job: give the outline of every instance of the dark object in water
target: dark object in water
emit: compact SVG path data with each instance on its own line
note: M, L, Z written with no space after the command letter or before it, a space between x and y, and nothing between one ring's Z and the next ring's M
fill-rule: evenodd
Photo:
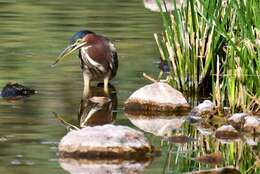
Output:
M35 94L36 92L35 90L24 86L17 83L8 83L8 85L7 83L5 87L4 85L2 92L1 91L1 96L4 98L16 98L29 96Z

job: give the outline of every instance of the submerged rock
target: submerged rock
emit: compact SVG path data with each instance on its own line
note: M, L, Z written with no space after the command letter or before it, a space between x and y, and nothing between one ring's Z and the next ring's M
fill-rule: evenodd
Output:
M196 158L196 162L197 161L201 163L210 164L221 164L223 160L223 158L221 152L214 152L214 153L203 155Z
M159 82L157 82L152 84L144 86L136 91L129 97L125 103L125 110L127 113L140 112L179 112L186 111L189 109L189 105L184 97L182 93L173 88L169 85L165 83Z
M166 139L171 143L174 144L183 144L188 143L194 141L198 141L194 138L189 136L183 135L174 135Z
M63 158L70 157L95 158L103 157L114 158L121 158L140 157L138 156L144 157L144 154L150 153L152 148L142 132L133 129L125 126L103 125L104 126L86 127L82 129L70 131L67 135L64 136L58 146L59 152L59 156Z
M32 95L38 92L33 89L29 88L17 83L8 83L7 85L6 83L6 87L5 85L2 90L1 95L3 98L14 99L21 97L24 97Z
M228 167L223 167L225 168L220 168L214 169L204 170L196 171L188 173L186 174L240 174L240 171L234 168Z
M233 126L229 125L223 125L223 126L217 129L215 133L216 138L221 139L230 140L234 139L238 139L240 138L240 134Z
M210 164L221 164L223 162L223 158L221 152L216 152L214 153L208 154L197 157L196 160L197 161L201 163Z

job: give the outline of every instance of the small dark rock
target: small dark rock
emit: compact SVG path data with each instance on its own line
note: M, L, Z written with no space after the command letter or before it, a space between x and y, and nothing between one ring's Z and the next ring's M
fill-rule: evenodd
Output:
M230 140L238 139L240 138L240 134L233 126L229 125L223 125L223 126L217 129L215 135L215 137L219 139Z
M168 141L174 144L183 144L188 143L194 141L196 141L196 139L195 139L192 137L191 137L184 135L175 135L170 137L169 136Z
M242 173L238 170L234 168L228 167L224 167L226 168L219 168L206 170L194 171L186 174L238 174Z
M7 83L5 87L4 85L2 92L1 91L1 96L4 98L13 98L29 96L34 94L38 92L37 91L33 89L29 88L17 83L8 83L8 85Z
M209 154L208 154L197 157L196 160L201 163L210 164L221 164L223 160L223 158L221 152L217 152Z

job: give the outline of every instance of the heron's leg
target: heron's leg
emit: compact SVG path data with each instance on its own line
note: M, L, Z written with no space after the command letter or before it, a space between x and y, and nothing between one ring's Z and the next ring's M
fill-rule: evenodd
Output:
M84 86L83 97L88 97L88 96L90 92L90 80L89 76L84 73L83 74L84 82Z
M104 90L105 94L109 95L109 90L108 85L109 81L109 77L110 76L104 78Z

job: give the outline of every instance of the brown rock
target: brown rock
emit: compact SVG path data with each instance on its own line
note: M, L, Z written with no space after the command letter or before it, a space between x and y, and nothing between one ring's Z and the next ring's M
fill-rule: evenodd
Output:
M216 153L207 154L196 158L197 161L201 163L210 164L221 164L223 162L223 158L221 152L214 152Z
M222 168L212 169L206 170L196 171L188 173L186 174L240 174L240 171L234 168L229 167L226 167Z
M238 139L240 138L240 134L239 133L235 128L230 125L223 125L223 126L217 129L215 133L216 138L221 139L231 140L234 139Z

